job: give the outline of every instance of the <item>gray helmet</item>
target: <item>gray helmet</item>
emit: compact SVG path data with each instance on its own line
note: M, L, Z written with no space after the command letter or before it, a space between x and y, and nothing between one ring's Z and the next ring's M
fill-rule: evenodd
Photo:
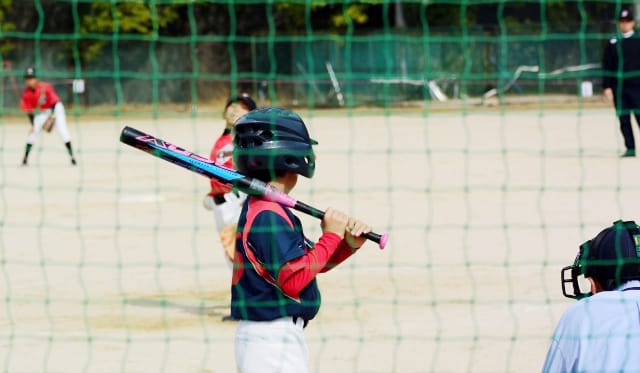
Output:
M288 171L294 172L308 178L312 178L315 170L315 156L312 148L317 142L311 138L303 121L298 115L289 110L273 107L268 107L251 111L239 119L233 127L234 135L234 148L233 152L234 166L238 171L249 176L267 173L273 175Z

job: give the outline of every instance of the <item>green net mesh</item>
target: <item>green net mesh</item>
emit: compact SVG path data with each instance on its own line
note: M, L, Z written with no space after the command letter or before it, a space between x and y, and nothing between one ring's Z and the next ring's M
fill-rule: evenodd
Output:
M569 304L560 293L559 271L574 258L578 244L618 218L634 219L640 182L634 163L616 158L623 147L612 105L599 97L602 47L616 33L613 17L621 2L499 2L462 0L435 2L88 1L1 0L0 5L1 110L0 127L0 370L8 372L108 371L233 372L235 323L220 321L229 311L231 270L225 260L212 215L200 204L209 187L208 180L120 144L117 137L127 124L206 156L223 127L221 112L228 95L249 92L260 106L277 105L296 110L318 141L316 177L301 180L291 195L320 208L335 206L392 235L384 252L370 244L335 270L318 277L323 299L321 311L305 331L311 372L539 371L556 322ZM52 83L64 104L78 165L73 167L56 133L40 133L26 168L20 165L30 121L19 109L25 67L34 65L40 79ZM307 236L314 239L322 234L317 220L301 215Z

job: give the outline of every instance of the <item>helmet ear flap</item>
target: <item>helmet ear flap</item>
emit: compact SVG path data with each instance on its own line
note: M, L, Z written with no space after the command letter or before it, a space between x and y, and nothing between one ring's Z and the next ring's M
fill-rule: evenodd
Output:
M266 141L269 141L273 139L274 137L274 136L271 130L265 129L267 130L262 130L260 134L260 137Z
M293 157L289 156L285 156L284 159L284 163L289 166L292 167L298 167L299 165L297 159Z

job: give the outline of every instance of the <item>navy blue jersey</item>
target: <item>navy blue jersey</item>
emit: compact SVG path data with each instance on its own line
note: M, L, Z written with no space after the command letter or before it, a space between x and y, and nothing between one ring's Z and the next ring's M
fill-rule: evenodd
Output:
M287 262L302 256L313 247L313 243L305 239L300 220L287 209L276 203L250 198L245 201L239 220L234 263L232 291L231 314L235 319L258 321L268 321L287 316L297 316L309 321L318 313L321 297L315 278L301 291L296 299L287 296L277 286L278 272Z
M619 38L615 37L610 40L605 49L602 66L603 74L603 78L602 82L603 88L610 88L615 89L621 85L624 87L640 87L640 34L634 32L629 35Z

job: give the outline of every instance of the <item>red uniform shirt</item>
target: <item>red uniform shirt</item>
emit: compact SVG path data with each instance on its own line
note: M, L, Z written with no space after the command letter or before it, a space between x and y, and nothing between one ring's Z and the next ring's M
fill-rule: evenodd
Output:
M50 83L42 82L38 82L36 88L32 89L28 87L25 88L22 94L20 107L22 111L30 113L34 111L35 109L40 108L40 110L51 109L56 103L60 101L59 97Z
M233 168L233 164L232 153L233 149L232 136L230 130L226 129L225 130L222 135L218 138L213 147L210 155L210 159L221 165L229 168ZM212 178L210 179L211 191L207 194L211 196L224 194L230 192L230 188Z

